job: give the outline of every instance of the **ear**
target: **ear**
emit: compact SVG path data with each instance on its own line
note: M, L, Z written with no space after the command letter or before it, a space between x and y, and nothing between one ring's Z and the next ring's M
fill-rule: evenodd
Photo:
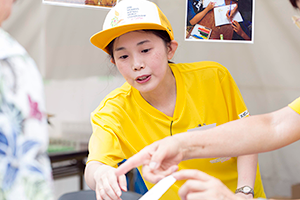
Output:
M168 60L171 60L173 57L177 49L178 45L178 43L174 40L172 40L168 45L167 51L169 52L167 52L168 56Z
M115 64L115 62L113 58L111 58L110 61L112 64Z

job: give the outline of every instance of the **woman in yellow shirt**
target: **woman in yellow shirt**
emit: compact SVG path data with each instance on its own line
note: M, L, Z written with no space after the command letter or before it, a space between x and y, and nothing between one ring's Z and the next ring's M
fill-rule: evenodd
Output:
M144 0L122 0L108 13L103 25L103 31L97 33L91 38L91 42L111 56L111 61L118 69L126 81L124 85L116 89L106 96L91 116L93 131L89 144L89 153L85 176L88 186L96 191L97 199L120 199L121 189L126 190L125 174L116 177L115 172L118 163L132 156L148 145L169 136L175 136L179 133L207 124L221 125L227 122L247 117L249 113L238 88L228 70L219 63L208 61L189 63L172 63L168 62L174 55L178 45L174 38L172 28L168 20L154 3ZM246 185L253 187L255 197L265 197L257 161L257 154L237 157L202 159L195 159L179 163L179 169L197 169L205 172L220 179L233 191ZM174 200L179 199L178 190L184 181L177 181L161 199ZM236 195L253 198L253 193L240 193ZM146 182L148 188L152 187L152 183Z
M148 146L132 157L115 171L118 176L137 166L143 165L144 176L148 181L156 182L163 177L172 173L178 169L177 164L184 160L195 158L203 158L219 156L234 156L265 152L275 150L300 140L300 96L286 107L274 112L262 115L252 116L243 120L233 121L222 125L212 129L201 131L201 134L197 131L179 134L173 137L167 137ZM239 199L219 180L200 171L196 170L183 170L172 174L177 180L190 179L181 188L179 191L181 199ZM300 9L300 0L289 0L295 9Z

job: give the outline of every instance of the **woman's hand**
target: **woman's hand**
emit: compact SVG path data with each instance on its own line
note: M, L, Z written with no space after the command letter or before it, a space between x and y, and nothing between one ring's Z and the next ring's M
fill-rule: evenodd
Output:
M121 188L123 191L127 191L127 184L125 175L116 176L115 171L117 170L116 169L107 165L101 164L97 169L94 174L94 180L96 184L95 189L97 200L121 200L120 196L121 196L122 193Z
M183 153L180 142L175 136L170 136L158 141L153 143L146 147L136 154L130 158L117 169L116 174L121 175L126 173L132 169L141 165L143 165L143 177L148 181L155 183L174 172L178 170L178 165L182 160L184 156Z
M180 196L182 200L196 200L194 199L208 200L212 199L217 200L240 200L244 199L239 196L234 194L218 179L198 170L182 170L178 172L176 172L172 175L178 180L182 180L189 179L183 184L179 190L179 196Z

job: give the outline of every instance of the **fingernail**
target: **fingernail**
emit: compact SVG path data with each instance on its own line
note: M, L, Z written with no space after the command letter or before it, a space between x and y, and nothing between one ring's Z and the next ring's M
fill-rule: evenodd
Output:
M123 194L122 193L121 191L118 191L117 194L119 197Z
M155 162L151 162L149 165L150 168L152 169L156 169L157 165L157 163Z

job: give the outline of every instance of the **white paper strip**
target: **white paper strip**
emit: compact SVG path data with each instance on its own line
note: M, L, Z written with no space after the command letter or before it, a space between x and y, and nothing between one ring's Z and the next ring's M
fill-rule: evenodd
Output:
M170 175L161 180L149 190L146 194L142 196L139 200L157 200L173 185L176 181L176 179L171 175Z

